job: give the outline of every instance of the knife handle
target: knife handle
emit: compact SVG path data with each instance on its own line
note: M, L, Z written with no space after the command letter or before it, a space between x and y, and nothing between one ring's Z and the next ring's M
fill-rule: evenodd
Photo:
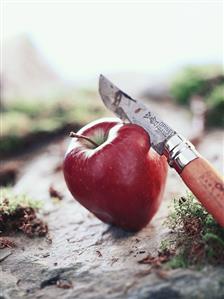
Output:
M224 182L222 177L215 170L210 164L210 163L203 158L202 157L198 157L185 166L180 175L183 180L192 192L202 204L206 209L216 220L224 228Z
M175 169L179 174L185 183L210 214L211 214L222 227L224 227L224 183L222 178L209 163L208 161L201 157L192 144L179 134L175 134L167 140L165 145L165 149L164 153L167 158L169 165Z

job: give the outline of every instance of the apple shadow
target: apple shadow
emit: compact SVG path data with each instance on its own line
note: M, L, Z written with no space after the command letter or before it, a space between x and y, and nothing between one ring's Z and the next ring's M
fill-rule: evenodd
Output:
M108 225L108 228L104 231L102 235L106 235L109 234L113 237L111 238L118 239L126 239L130 237L132 237L138 233L139 232L125 231L124 229L117 227L113 225Z

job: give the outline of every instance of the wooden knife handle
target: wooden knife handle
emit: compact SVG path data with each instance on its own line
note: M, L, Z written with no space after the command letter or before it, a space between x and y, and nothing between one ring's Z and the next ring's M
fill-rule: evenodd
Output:
M183 170L180 174L181 177L185 183L210 214L211 214L222 227L224 227L224 183L223 179L205 159L200 156L185 166Z

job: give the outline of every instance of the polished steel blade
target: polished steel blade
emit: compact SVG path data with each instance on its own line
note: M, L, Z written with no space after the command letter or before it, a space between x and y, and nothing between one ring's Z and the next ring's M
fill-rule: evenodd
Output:
M128 121L132 123L137 124L143 127L149 134L152 147L161 155L162 155L164 151L164 147L166 140L176 133L172 128L171 128L164 122L153 112L145 105L140 101L134 99L122 91L102 75L100 75L99 84L99 92L104 103L106 107L117 115L121 119L124 121Z

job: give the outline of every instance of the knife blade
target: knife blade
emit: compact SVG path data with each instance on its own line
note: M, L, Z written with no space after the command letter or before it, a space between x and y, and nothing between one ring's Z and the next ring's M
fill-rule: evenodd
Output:
M157 153L161 155L163 154L166 141L172 136L176 133L171 127L160 119L159 116L149 109L141 102L137 100L132 98L117 87L105 77L102 75L100 75L99 84L99 92L103 101L107 108L115 113L118 117L124 121L128 121L132 123L137 124L141 126L149 133L151 145Z
M140 101L132 98L107 79L104 75L100 75L99 82L99 93L106 107L122 120L128 122L136 124L144 128L149 133L151 145L158 154L165 155L170 166L175 169L192 192L204 206L213 216L220 225L224 228L224 184L223 179L210 164L210 163L197 152L192 144L174 130L157 115L144 104Z

